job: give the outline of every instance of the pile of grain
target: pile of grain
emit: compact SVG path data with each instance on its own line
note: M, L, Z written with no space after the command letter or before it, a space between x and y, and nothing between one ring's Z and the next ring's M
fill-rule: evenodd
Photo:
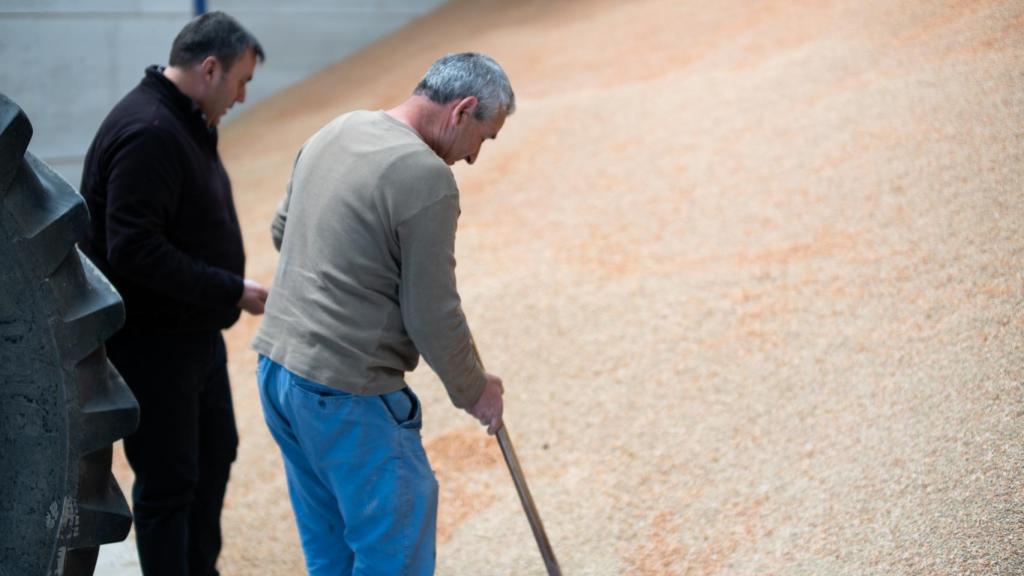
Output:
M301 142L331 117L352 108L385 108L403 99L430 62L441 53L470 49L490 53L507 67L520 107L476 165L456 168L463 195L457 269L464 303L485 360L507 383L507 422L566 574L1014 574L1024 572L1024 365L1024 234L1024 6L1017 2L584 1L457 1L304 84L247 111L223 132L223 152L235 184L253 275L269 283L277 260L266 229ZM541 574L544 570L497 448L469 417L452 409L434 375L424 368L410 377L426 406L425 442L441 484L439 574ZM263 424L254 383L255 357L246 347L259 320L247 318L229 333L232 374L242 443L225 510L224 574L295 575L303 570L279 456Z

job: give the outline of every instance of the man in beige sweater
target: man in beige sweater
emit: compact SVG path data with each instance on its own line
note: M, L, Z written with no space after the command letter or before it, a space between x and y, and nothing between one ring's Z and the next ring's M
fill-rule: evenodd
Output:
M260 354L258 377L266 421L283 454L290 493L309 574L431 574L434 570L437 484L422 446L420 403L403 379L422 355L442 381L453 403L476 417L493 435L502 424L502 380L482 370L456 290L454 244L460 196L450 166L461 160L473 164L484 140L495 138L516 103L506 74L493 59L477 53L448 54L433 64L408 100L388 111L356 111L338 117L310 138L299 153L287 193L273 222L273 238L281 256L263 322L252 344Z

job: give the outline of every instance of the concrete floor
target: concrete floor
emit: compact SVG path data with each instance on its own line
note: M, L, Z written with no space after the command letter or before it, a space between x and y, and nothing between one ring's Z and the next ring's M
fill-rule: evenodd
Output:
M133 536L129 535L124 541L101 546L94 574L108 576L142 576Z

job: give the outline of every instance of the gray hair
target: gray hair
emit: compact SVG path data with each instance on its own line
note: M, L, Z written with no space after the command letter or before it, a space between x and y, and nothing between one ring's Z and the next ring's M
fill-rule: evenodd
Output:
M255 37L231 16L219 11L203 13L186 24L173 41L168 63L173 67L188 68L201 62L209 56L215 57L226 70L230 69L236 59L249 49L253 50L258 61L263 62L265 58L263 48Z
M466 52L447 54L433 63L415 89L412 94L426 96L433 102L444 104L454 100L472 96L477 98L478 102L474 115L475 120L487 120L500 111L511 115L515 109L515 97L507 76L501 66L490 57L479 53Z

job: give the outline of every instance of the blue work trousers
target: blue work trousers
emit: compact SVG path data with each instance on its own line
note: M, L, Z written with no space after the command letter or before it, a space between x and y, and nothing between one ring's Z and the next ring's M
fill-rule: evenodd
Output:
M300 377L261 354L258 367L258 378L265 421L282 452L288 487L309 575L428 575L434 572L438 486L423 448L420 435L421 411L419 401L409 388L378 396L361 396L340 391Z

